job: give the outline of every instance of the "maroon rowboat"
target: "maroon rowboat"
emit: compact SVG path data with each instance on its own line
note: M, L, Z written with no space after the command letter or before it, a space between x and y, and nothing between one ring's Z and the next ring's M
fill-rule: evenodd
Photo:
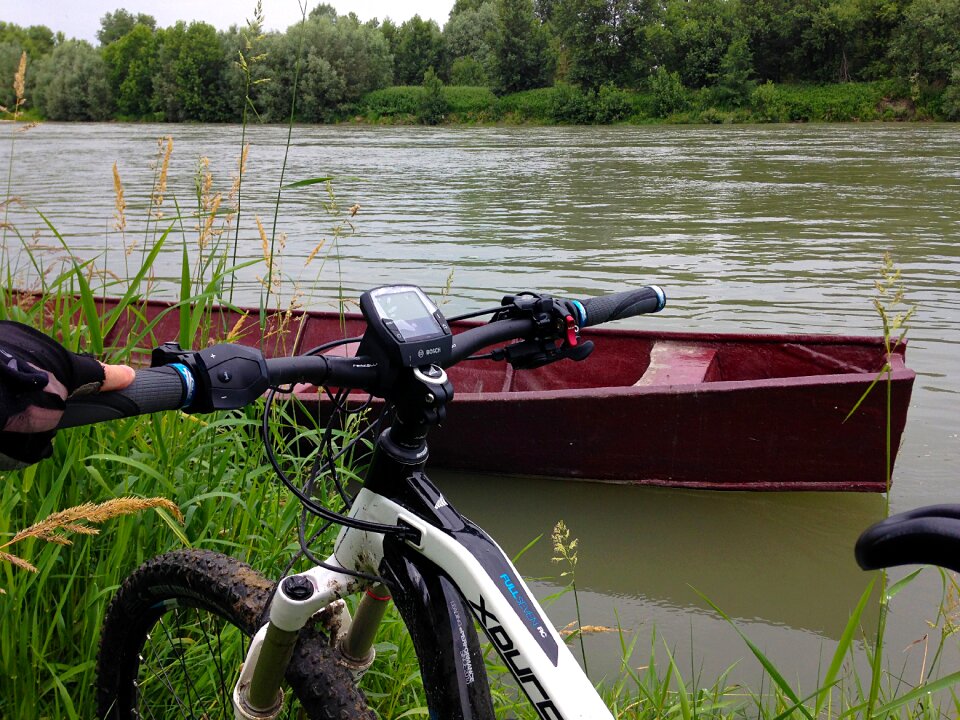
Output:
M430 434L431 465L455 469L666 486L734 490L886 491L886 386L879 382L849 420L843 421L884 366L886 356L882 338L841 336L666 333L618 329L587 329L582 334L597 347L586 362L563 361L534 371L515 371L508 365L487 360L463 363L449 371L456 393L445 424ZM219 322L239 342L262 345L267 355L298 353L331 340L363 334L362 318L321 312L270 313L262 344L257 311L214 309ZM891 353L891 452L895 458L905 424L915 373L904 365L905 345ZM179 320L169 304L150 300L141 310L148 320L160 318L144 343L178 338ZM123 345L133 318L129 313L112 329L107 341ZM309 406L330 413L315 391L300 388L297 394ZM105 310L116 304L108 299Z

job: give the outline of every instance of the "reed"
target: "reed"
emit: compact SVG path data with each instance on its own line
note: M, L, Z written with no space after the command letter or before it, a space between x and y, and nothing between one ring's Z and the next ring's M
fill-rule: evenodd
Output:
M565 569L561 573L561 578L569 578L569 584L560 592L572 591L574 597L576 614L576 628L569 633L567 637L575 637L579 642L584 671L588 672L588 662L583 640L585 630L582 619L582 615L576 581L576 568L578 560L578 538L570 538L570 531L563 520L559 520L553 529L551 536L552 544L555 555L551 558L552 562L565 565Z

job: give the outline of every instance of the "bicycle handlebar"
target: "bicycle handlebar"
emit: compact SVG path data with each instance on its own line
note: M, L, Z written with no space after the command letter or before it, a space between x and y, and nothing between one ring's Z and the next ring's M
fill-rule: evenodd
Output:
M183 408L187 395L187 384L180 371L172 366L138 369L134 381L125 389L107 393L77 397L67 401L65 411L57 428L66 428L162 411Z
M659 312L665 307L666 299L664 291L658 286L654 285L573 302L583 311L580 320L581 327L589 327L612 321L642 314Z
M190 368L180 363L138 370L134 382L124 390L69 399L58 428L65 428L168 410L197 408L195 393L200 385L211 395L211 399L199 398L202 411L243 407L269 387L278 387L302 382L370 391L377 381L378 369L375 359L361 356L345 358L316 355L258 359L265 376L259 391L251 390L250 399L244 400L243 387L258 388L247 375L239 393L231 384L229 369L224 373L225 365L209 365L209 377L195 378ZM665 303L665 295L658 286L650 286L619 293L572 302L580 316L578 324L583 328L608 321L661 310ZM488 346L529 337L537 328L533 318L503 318L454 335L452 352L444 366L448 368ZM223 355L234 345L211 347L198 354L210 359Z
M855 546L855 556L860 567L867 570L910 564L932 564L960 572L960 505L951 504L924 507L894 515L875 524L862 533Z
M57 427L60 429L169 410L185 409L189 406L194 379L184 365L168 365L163 367L138 369L132 384L123 390L74 398L67 401L65 411ZM290 385L301 382L320 384L328 383L354 388L363 388L370 385L376 377L376 368L365 358L328 358L324 356L298 356L266 359L267 375L266 385L272 387Z

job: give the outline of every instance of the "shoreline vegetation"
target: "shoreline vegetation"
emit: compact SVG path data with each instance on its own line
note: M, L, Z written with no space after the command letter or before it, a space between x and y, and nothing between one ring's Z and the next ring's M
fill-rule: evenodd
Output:
M960 0L816 0L756 2L749 0L665 0L659 3L612 0L457 0L444 27L416 16L400 24L388 19L365 22L321 3L284 32L265 32L259 3L245 26L219 31L207 23L181 21L163 29L152 16L120 9L102 16L97 46L38 26L24 27L0 21L0 77L12 77L21 67L27 103L17 109L24 120L263 123L478 124L748 123L960 120ZM0 106L9 110L16 103L16 89L0 86Z
M497 96L490 88L471 86L442 86L432 99L431 90L422 86L392 86L371 92L342 116L318 124L297 120L301 124L398 126L427 125L461 126L632 125L810 123L928 122L945 120L916 105L896 80L822 85L766 83L754 89L749 102L737 108L716 107L707 92L686 90L668 114L658 109L660 101L655 93L604 86L598 91L587 91L565 84ZM114 117L100 121L135 124L166 122L155 118ZM23 122L43 122L48 119L35 111L25 110L17 118ZM282 126L287 123L279 121L266 124ZM183 125L201 121L182 120ZM0 122L10 122L10 118L0 118Z

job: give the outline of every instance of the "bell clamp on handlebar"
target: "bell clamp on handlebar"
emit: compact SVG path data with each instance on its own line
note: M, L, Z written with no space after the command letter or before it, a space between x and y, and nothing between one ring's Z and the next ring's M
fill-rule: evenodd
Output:
M267 365L263 355L258 349L242 345L228 344L215 345L201 351L183 350L177 342L166 342L152 351L151 366L182 365L192 376L196 385L193 402L183 411L190 413L205 413L217 410L238 409L251 403L269 388Z
M532 336L519 342L493 351L492 356L493 360L505 360L517 369L534 369L564 359L579 361L586 359L594 349L594 343L580 340L580 329L576 321L577 314L571 302L548 295L525 292L515 295L504 296L501 302L503 308L494 315L491 322L503 319L529 319L533 321L535 329Z

